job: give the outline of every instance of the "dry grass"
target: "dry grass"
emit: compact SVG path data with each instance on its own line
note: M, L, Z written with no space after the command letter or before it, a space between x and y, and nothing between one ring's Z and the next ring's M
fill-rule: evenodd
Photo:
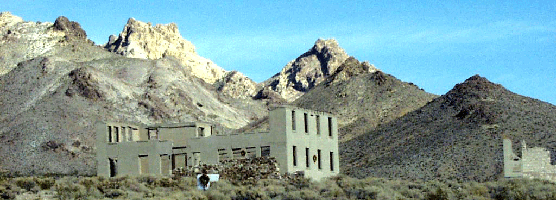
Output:
M376 178L357 179L348 177L342 175L318 182L302 178L278 180L274 179L265 179L252 184L244 185L236 185L227 180L222 180L212 184L209 191L199 191L196 187L196 179L189 177L183 177L178 179L164 178L149 176L112 178L94 177L64 177L60 178L44 177L28 177L4 178L0 180L0 198L9 199L99 199L113 198L118 199L210 199L224 200L247 199L435 199L556 199L556 184L548 181L516 179L482 183L474 182L429 181L425 182L419 181L391 180Z

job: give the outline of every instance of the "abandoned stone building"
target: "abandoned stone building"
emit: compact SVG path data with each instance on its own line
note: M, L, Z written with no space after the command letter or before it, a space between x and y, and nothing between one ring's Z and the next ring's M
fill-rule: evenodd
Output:
M272 109L269 113L269 119L270 127L268 132L229 134L215 134L214 127L207 123L197 122L169 124L158 124L151 126L129 123L97 122L97 175L108 177L145 174L162 175L170 175L173 169L192 167L202 164L216 164L224 160L267 156L276 158L281 173L292 173L302 171L306 176L316 180L339 174L338 135L337 119L330 114L298 108L282 106Z
M527 148L525 141L522 141L521 147L522 151L521 158L516 155L513 151L512 146L512 142L509 138L504 138L503 143L504 165L504 178L536 178L556 182L556 166L551 164L550 152L544 148L540 147Z

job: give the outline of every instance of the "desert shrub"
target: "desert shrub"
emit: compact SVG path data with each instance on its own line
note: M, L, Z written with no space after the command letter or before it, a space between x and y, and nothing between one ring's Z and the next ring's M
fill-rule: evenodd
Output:
M50 177L47 177L43 178L35 178L35 182L37 183L41 190L49 190L53 185L54 187L55 182L56 182L54 178Z
M253 199L269 199L265 192L261 190L261 188L250 186L246 186L248 187L241 187L241 190L237 190L236 192L236 196L232 197L230 198L234 200Z
M146 185L145 183L142 183L138 181L138 178L128 178L121 182L121 187L126 189L128 191L128 195L129 194L134 192L138 194L135 195L143 195L149 192L150 192L150 190Z
M345 193L342 188L339 187L335 180L331 179L325 179L327 180L323 180L319 183L316 183L314 184L318 186L314 189L316 189L319 191L321 196L326 197L336 198L345 196Z
M86 188L82 185L78 184L78 179L74 177L64 177L66 178L59 179L54 186L59 198L62 199L74 199L83 198L87 197L87 192Z
M0 198L5 199L13 199L17 196L16 195L20 193L19 188L18 186L12 185L9 184L8 181L4 181L4 182L0 184Z
M29 191L36 186L36 183L33 177L17 177L19 178L15 178L15 182L17 186L26 190Z
M94 177L84 177L79 180L79 184L83 185L88 191L92 189L92 188L96 188L96 187L99 183L99 182L98 178Z
M174 187L178 186L179 182L180 181L176 181L171 178L165 177L161 177L163 178L156 179L154 185L160 187Z
M104 193L109 190L121 189L119 188L121 188L123 184L123 180L127 179L125 177L123 178L115 178L103 179L103 181L98 180L100 181L97 184L97 189L102 192Z
M218 190L209 190L209 191L205 193L206 197L210 200L230 200L231 198L231 196L229 195L227 195Z
M236 196L236 194L235 192L238 187L231 184L228 180L222 179L217 182L211 183L211 186L209 191L217 191L222 194L230 197L232 196ZM215 194L216 196L218 195L216 194Z
M270 198L274 198L278 197L283 196L286 194L286 188L284 185L280 184L271 184L273 185L268 185L262 189L267 193L267 194Z
M288 184L296 188L297 189L304 189L310 187L311 181L311 179L303 177L297 177L293 178L287 179L288 180Z
M307 189L304 189L296 191L290 192L289 192L284 195L284 199L302 199L313 200L322 199L317 192L312 190Z
M501 181L488 183L486 184L489 190L490 196L493 199L514 199L518 200L523 199L556 199L556 184L548 181L540 180L518 179L512 179L510 180L503 180Z
M111 198L122 198L126 196L127 194L124 190L118 189L109 189L105 191L104 192L104 197Z
M447 190L441 187L437 187L434 191L430 191L426 193L425 199L430 200L445 200L449 199L448 195Z
M136 178L139 183L145 183L146 185L153 186L155 183L157 178L153 176L149 175L141 175Z
M194 189L194 190L185 191L172 194L173 195L169 196L169 199L174 199L197 200L208 200L208 197L206 196L207 192Z
M556 199L556 184L554 183L542 180L533 180L528 182L527 186L526 191L528 197L533 200L540 199Z
M462 197L475 197L473 198L480 197L490 197L488 188L485 183L469 182L468 183L464 183L462 187L463 192L461 193Z

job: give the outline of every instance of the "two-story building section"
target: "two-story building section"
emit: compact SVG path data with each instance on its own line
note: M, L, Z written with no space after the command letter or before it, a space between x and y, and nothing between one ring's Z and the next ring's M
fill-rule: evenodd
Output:
M125 175L151 174L156 175L170 175L173 169L192 167L202 164L216 164L224 160L266 156L275 157L282 173L304 172L305 176L316 180L338 174L339 170L338 139L337 119L331 114L286 106L272 109L269 113L270 130L266 132L231 134L214 134L214 128L210 124L197 122L170 124L159 124L152 126L128 123L109 123L101 122L97 123L97 172L99 176L111 177Z

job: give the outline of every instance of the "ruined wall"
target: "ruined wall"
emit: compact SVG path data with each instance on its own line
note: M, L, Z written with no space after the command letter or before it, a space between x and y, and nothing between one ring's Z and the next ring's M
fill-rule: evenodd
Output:
M550 155L550 151L546 150L547 149L541 147L527 148L525 141L522 141L522 157L520 158L515 155L512 149L510 139L505 138L503 142L504 158L504 178L535 178L556 182L556 166L549 163L551 162Z
M505 139L503 140L504 162L504 177L507 178L519 178L523 177L522 168L522 163L521 158L520 158L513 152L512 147L512 141L509 139Z
M532 178L538 178L546 180L550 180L556 182L556 166L550 164L551 159L550 158L550 152L544 148L538 147L531 148L527 148L525 142L523 142L522 146L522 159L523 177Z

